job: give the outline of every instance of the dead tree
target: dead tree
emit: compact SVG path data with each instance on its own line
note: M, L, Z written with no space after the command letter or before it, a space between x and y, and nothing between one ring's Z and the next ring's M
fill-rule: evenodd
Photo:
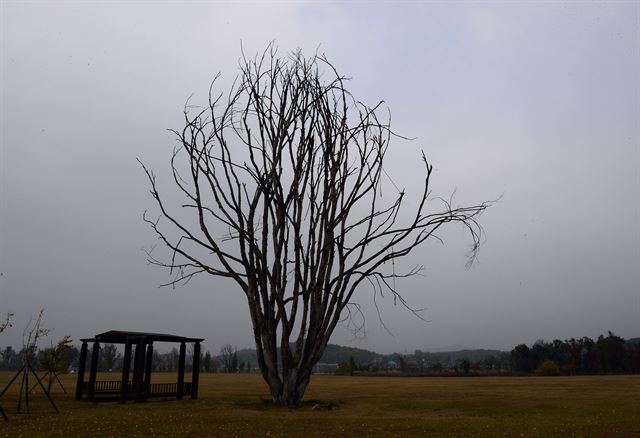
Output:
M259 367L275 404L297 405L304 395L314 365L318 362L337 323L359 309L352 299L359 288L370 284L379 294L386 290L404 305L404 301L394 288L394 278L419 274L420 266L401 274L392 269L394 260L409 254L447 223L456 222L469 229L472 241L471 259L477 254L482 231L476 219L488 204L454 208L448 200L429 200L432 168L423 153L424 174L410 209L403 190L383 199L382 188L390 183L383 164L391 140L397 136L390 129L389 116L381 117L382 102L372 108L354 99L345 86L346 80L324 56L305 57L299 52L280 59L272 45L260 56L240 61L240 72L228 95L214 94L217 76L210 89L208 105L200 109L185 105L183 129L171 131L178 137L171 161L174 183L186 200L181 207L192 212L192 223L159 193L155 174L143 165L160 212L158 219L144 218L172 253L166 262L149 253L149 262L170 269L172 276L168 286L184 282L201 273L232 279L245 295L250 313Z

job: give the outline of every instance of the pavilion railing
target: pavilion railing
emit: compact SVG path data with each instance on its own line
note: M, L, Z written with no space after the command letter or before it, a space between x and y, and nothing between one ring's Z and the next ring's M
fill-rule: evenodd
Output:
M178 383L157 383L155 384L151 384L149 390L148 395L152 397L175 396L178 391ZM183 382L183 394L186 395L190 394L192 385L191 382Z
M174 382L175 383L154 383L149 385L148 392L145 388L145 394L149 397L157 397L176 396L178 392L178 384ZM111 380L107 381L95 381L94 394L98 395L113 394L119 394L121 391L121 381L117 380ZM192 382L183 382L183 395L188 396L191 392L192 386ZM89 382L83 382L83 392L88 392ZM133 386L132 381L129 381L128 386L128 392L133 393Z
M95 381L94 392L96 395L101 394L116 394L121 392L121 380L112 380L108 381ZM83 392L88 392L89 386L89 382L83 382ZM129 381L128 386L129 391L131 390L133 382Z

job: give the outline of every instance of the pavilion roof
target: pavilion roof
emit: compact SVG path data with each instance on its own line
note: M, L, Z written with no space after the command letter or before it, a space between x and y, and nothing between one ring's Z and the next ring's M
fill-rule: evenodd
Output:
M110 343L123 344L128 341L135 342L143 341L144 342L171 342L175 343L190 342L202 342L205 338L192 338L168 334L143 332L125 331L111 330L106 332L95 335L93 338L80 339L84 342L90 342L95 341L105 343Z

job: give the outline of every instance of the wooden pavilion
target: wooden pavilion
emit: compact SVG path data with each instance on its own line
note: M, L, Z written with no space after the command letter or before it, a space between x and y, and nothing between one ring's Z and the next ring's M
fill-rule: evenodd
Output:
M117 398L124 404L127 400L142 401L151 398L176 397L179 401L186 395L190 395L191 399L197 399L200 363L200 343L205 339L199 338L190 338L166 334L120 331L110 331L96 335L94 338L81 339L82 345L80 353L76 391L76 399L80 401L85 393L88 401L93 401L99 398ZM151 383L153 348L153 342L180 343L177 383ZM100 349L100 343L124 344L125 345L121 380L97 380L97 372ZM186 349L186 343L194 343L192 377L191 382L184 382ZM89 342L93 342L89 373L89 381L85 383L84 378ZM129 377L132 362L132 353L135 349L133 356L133 368L131 381Z

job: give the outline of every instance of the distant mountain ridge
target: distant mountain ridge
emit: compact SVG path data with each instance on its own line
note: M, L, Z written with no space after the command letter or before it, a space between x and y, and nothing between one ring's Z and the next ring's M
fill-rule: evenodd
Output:
M333 344L328 344L322 357L319 362L321 363L336 364L347 362L352 358L357 364L366 364L383 360L392 360L400 356L413 356L413 353L409 354L392 353L390 354L383 354L364 349ZM424 351L421 352L423 356L434 362L451 363L465 359L473 362L477 362L492 356L496 357L509 352L499 350L481 349L462 349L464 350L434 352ZM257 367L257 357L255 349L242 349L237 351L238 358L238 362L250 363L253 369ZM220 359L220 356L215 356L216 359Z

